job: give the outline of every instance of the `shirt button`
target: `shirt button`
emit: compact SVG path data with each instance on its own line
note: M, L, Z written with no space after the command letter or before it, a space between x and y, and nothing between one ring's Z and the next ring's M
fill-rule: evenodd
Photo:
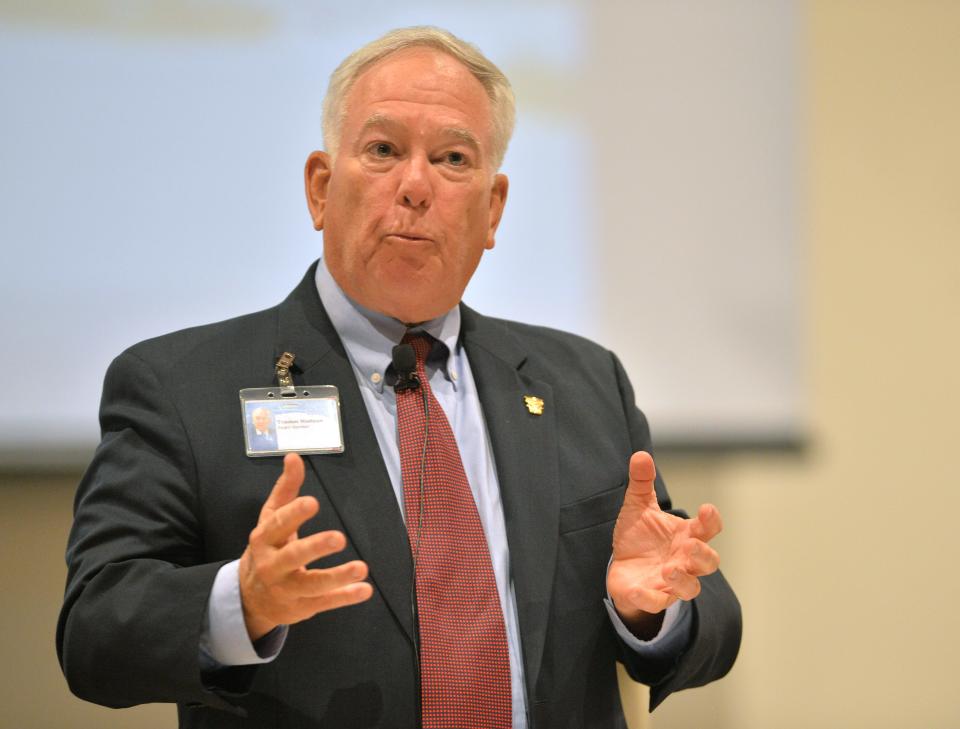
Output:
M382 378L379 372L375 372L370 376L371 381L375 384L379 384Z
M452 380L455 381L458 379L457 374L456 372L451 372L450 375Z

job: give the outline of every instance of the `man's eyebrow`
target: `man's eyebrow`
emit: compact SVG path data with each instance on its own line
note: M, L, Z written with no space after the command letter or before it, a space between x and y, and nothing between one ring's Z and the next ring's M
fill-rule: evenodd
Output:
M371 128L378 127L396 127L401 124L395 119L382 113L374 113L364 121L361 127L361 133L366 131Z
M441 135L453 137L458 139L479 151L480 147L480 143L475 134L468 129L457 127L446 127L441 130Z
M373 128L385 128L387 129L401 127L402 125L398 120L383 113L377 112L368 117L361 126L361 134ZM477 137L473 132L466 128L460 127L445 127L439 131L442 136L455 138L467 144L478 151L481 146Z

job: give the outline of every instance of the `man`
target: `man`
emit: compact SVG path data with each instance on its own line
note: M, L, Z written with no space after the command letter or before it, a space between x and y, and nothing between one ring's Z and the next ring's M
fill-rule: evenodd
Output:
M276 435L272 428L270 411L265 407L257 407L251 413L251 427L249 430L249 441L250 449L256 451L272 451L277 449L277 444Z
M608 727L623 726L613 665L618 657L636 679L650 684L653 707L672 691L716 679L730 670L740 641L740 606L717 569L718 557L708 542L722 527L715 507L705 506L689 521L667 512L671 503L649 457L649 433L620 364L611 353L572 335L483 317L458 302L485 249L492 248L509 186L498 170L513 124L513 95L503 74L475 49L441 30L398 30L352 54L332 76L324 111L325 151L311 154L304 174L314 227L324 232L324 255L285 302L271 310L141 343L116 359L106 378L101 415L104 439L80 487L68 553L70 575L57 635L61 662L72 689L81 697L116 707L150 701L176 701L182 726L255 727ZM252 459L245 456L236 404L239 389L273 385L277 357L292 351L296 385L338 387L345 450L337 454ZM413 350L408 366L391 350L400 342Z

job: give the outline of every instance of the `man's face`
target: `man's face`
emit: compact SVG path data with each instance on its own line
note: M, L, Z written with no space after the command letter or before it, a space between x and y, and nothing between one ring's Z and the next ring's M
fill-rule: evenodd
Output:
M456 306L485 249L492 248L507 192L507 177L493 174L491 154L492 122L490 103L482 84L461 64L450 56L428 48L414 48L394 53L363 72L348 94L337 156L333 162L325 152L313 152L306 165L307 198L316 229L324 229L324 256L330 273L347 294L363 306L413 324L433 318Z
M258 410L253 413L252 418L255 429L259 432L264 432L268 431L270 423L270 417L269 413L263 410Z

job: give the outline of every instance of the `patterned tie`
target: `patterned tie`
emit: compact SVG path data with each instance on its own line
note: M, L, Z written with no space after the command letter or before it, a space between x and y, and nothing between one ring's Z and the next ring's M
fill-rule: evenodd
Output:
M416 596L419 622L422 720L424 729L508 729L512 726L510 668L504 621L486 539L450 424L429 385L424 365L434 340L423 334L406 334L402 341L414 347L420 388L397 392L397 416L407 532L416 564ZM424 392L429 406L429 419L424 418ZM426 449L424 445L425 425L428 431Z

